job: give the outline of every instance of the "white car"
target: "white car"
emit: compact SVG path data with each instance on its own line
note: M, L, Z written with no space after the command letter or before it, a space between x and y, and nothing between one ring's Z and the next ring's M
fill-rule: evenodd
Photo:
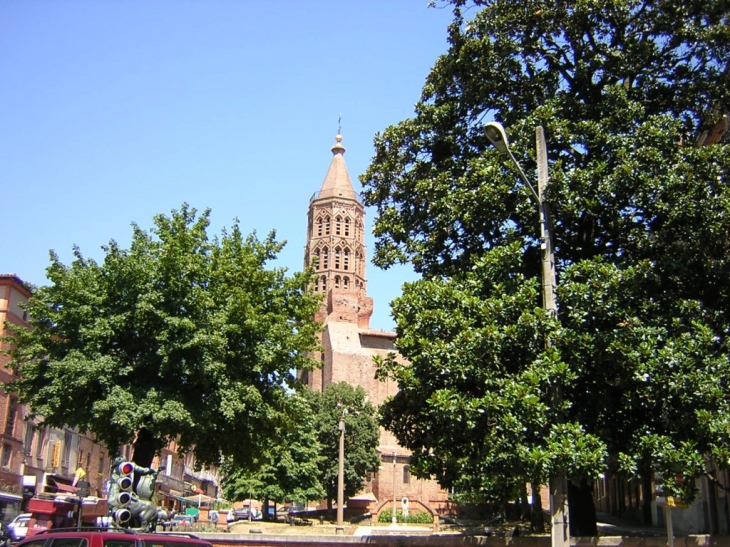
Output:
M14 542L19 541L25 538L27 533L29 521L31 517L30 513L18 514L7 526L8 532L12 541Z

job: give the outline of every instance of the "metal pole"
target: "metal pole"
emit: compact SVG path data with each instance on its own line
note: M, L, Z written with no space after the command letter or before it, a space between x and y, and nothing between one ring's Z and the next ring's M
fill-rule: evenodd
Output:
M339 442L338 478L337 516L337 527L342 530L343 527L343 516L344 494L344 446L345 432L344 411L339 424L340 435Z
M545 199L545 193L549 183L546 144L542 126L537 126L536 132L538 188L540 215L540 238L542 261L543 308L554 318L557 314L557 310L554 293L555 283L555 273L554 256L551 225L548 205ZM546 346L549 346L549 338Z
M540 212L542 283L543 307L552 318L557 316L557 308L555 300L555 269L552 232L548 205L545 198L545 193L549 183L546 144L543 127L536 126L537 169L539 205ZM570 543L567 501L567 480L563 474L550 477L551 547L568 547ZM562 398L560 382L553 382L551 389L551 405L555 411L560 406ZM545 347L550 348L550 338L546 336Z
M396 481L396 474L397 456L395 451L393 451L393 504L392 521L392 525L397 526L397 512Z
M672 508L666 504L664 508L665 512L666 528L667 538L668 544L667 542L668 547L674 547L673 525L672 520Z

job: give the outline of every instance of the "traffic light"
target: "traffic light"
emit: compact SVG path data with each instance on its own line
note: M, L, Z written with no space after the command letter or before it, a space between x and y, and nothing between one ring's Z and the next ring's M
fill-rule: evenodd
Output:
M134 463L123 461L117 465L115 482L117 487L116 502L117 509L113 513L114 521L118 524L124 524L130 520L132 515L130 511L127 507L132 500Z

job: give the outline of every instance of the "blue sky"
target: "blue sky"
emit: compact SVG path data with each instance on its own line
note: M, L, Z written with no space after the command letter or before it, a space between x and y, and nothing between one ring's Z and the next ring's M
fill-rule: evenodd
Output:
M428 9L426 0L278 0L6 0L0 3L0 184L4 234L0 273L13 273L35 285L44 284L49 249L55 250L66 264L72 260L72 245L78 245L86 257L102 258L100 246L113 238L125 247L130 240L132 220L147 230L156 213L168 213L185 202L199 209L212 208L211 234L239 219L244 233L255 231L262 237L273 229L288 243L276 264L298 271L302 267L308 199L319 189L329 165L340 113L348 168L356 187L373 154L373 136L388 126L411 116L429 68L446 49L446 28L452 15L448 9ZM389 302L400 293L401 283L415 277L407 267L382 271L368 264L368 292L376 301L371 327L392 330ZM368 254L372 252L374 239L367 234ZM375 211L368 211L369 226Z

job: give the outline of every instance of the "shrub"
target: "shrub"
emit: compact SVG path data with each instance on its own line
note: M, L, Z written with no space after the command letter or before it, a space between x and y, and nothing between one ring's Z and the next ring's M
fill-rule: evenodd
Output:
M402 510L397 510L396 517L396 521L400 523L425 524L429 524L433 522L433 518L430 513L423 511L409 511L408 518L404 518ZM378 515L378 523L385 523L392 522L392 509L385 509Z

